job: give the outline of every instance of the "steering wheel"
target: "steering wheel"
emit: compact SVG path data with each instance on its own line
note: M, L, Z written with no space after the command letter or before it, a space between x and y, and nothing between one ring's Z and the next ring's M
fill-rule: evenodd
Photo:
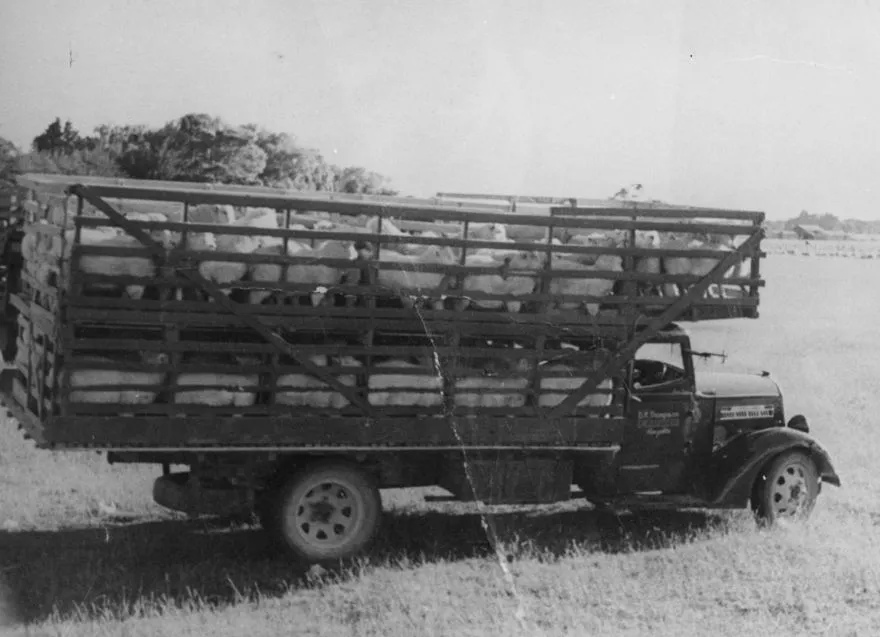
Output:
M632 382L643 387L648 387L664 383L670 380L674 380L676 376L674 369L667 364L660 361L648 360L637 361L633 368Z

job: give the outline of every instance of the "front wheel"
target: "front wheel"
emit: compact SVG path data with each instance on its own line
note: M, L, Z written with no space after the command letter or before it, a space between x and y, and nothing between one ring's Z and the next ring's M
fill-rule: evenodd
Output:
M760 523L766 525L773 525L782 520L803 520L808 518L815 504L819 491L818 471L812 459L802 451L789 451L783 453L768 464L758 477L752 500L752 507Z
M381 519L381 498L374 479L370 474L352 464L340 462L323 462L305 468L293 474L277 493L268 530L279 540L282 547L296 558L312 563L331 563L354 557L367 549L377 534Z

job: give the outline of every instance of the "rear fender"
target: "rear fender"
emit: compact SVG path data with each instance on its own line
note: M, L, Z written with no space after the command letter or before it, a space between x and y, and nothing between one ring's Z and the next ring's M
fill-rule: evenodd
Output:
M840 487L840 480L832 464L828 452L810 435L797 430L785 427L774 427L766 429L750 432L737 437L713 454L712 466L716 468L712 501L713 505L721 507L744 507L748 506L754 484L760 472L773 458L786 451L798 449L807 453L816 464L821 482L826 482Z

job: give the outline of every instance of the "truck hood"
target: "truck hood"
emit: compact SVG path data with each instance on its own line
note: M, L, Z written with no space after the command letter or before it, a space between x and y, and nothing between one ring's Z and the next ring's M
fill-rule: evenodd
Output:
M698 372L696 376L696 387L698 392L704 395L722 398L745 397L755 398L760 397L778 397L781 393L777 384L768 377L750 374L713 372Z

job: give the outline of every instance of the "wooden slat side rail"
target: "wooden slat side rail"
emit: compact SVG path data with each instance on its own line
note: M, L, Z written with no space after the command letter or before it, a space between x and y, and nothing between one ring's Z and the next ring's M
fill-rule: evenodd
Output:
M583 219L594 217L623 218L635 215L648 219L667 219L671 218L688 219L719 219L748 221L750 225L762 224L765 218L765 213L758 211L729 210L713 208L697 208L674 206L653 206L640 204L635 206L615 207L555 207L550 209L550 214L554 219L577 218Z
M195 416L231 417L239 414L243 417L288 418L292 415L298 417L319 416L341 416L359 420L364 417L359 411L348 408L334 409L284 405L227 406L221 407L193 404L154 403L149 405L125 406L130 415L121 418ZM431 416L436 417L451 416L460 418L475 415L488 418L505 417L514 418L533 417L533 410L527 407L479 407L475 408L461 407L450 408L443 405L428 406L398 406L390 407L378 406L374 408L375 418L408 418L415 420ZM120 405L80 403L70 402L70 409L65 415L119 416ZM584 407L577 408L572 416L586 418L621 417L623 412L620 407Z
M237 315L242 322L253 329L279 350L296 360L298 353L295 348L253 316L239 311L234 303L214 284L192 270L183 270L186 276L199 284L221 307ZM88 188L83 186L73 186L71 191L86 200L107 215L161 258L165 256L164 248L122 215L116 211ZM343 395L353 404L361 408L368 415L371 411L370 405L352 392L350 387L342 384L319 368L307 361L297 361L308 369L310 374L322 380Z
M271 195L280 193L298 195L300 191L268 186L220 184L197 182L174 182L155 180L142 180L115 178L75 176L29 173L16 178L20 185L50 193L61 194L68 188L78 183L88 186L131 186L153 188L160 188L164 190L203 191L215 191L219 189L226 191L241 192L258 192ZM329 191L308 192L310 197L326 200L361 201L380 203L406 201L414 205L441 205L449 207L461 207L457 202L446 201L440 197L421 198L400 196L334 192ZM507 209L503 205L483 203L478 205L484 209Z
M124 190L171 191L178 193L253 193L311 199L316 202L329 201L365 202L378 206L389 204L430 205L444 204L443 199L458 198L507 201L528 204L567 204L562 214L568 214L571 202L589 202L604 206L612 214L633 210L674 210L686 212L718 213L722 215L733 215L743 219L754 219L763 212L725 210L714 208L660 204L649 202L620 202L612 200L587 200L582 198L560 197L492 195L440 193L435 198L423 199L395 196L371 195L355 195L343 193L299 193L276 188L257 186L238 186L226 184L211 184L188 182L175 182L53 175L27 174L17 177L18 183L44 191L62 192L69 186L80 183L98 188L110 187ZM139 199L136 195L126 194L122 198ZM589 207L583 209L591 212L602 208ZM290 206L299 209L311 209L307 206ZM153 197L144 197L149 201Z
M508 252L517 250L537 252L545 252L544 241L538 242L515 241L510 243L474 239L396 235L387 235L333 230L313 231L278 229L266 229L238 226L218 226L211 224L187 224L171 222L129 222L141 230L169 230L173 232L210 232L215 235L271 237L284 239L358 241L379 243L384 246L397 244L458 248L496 250ZM708 248L653 248L594 246L571 244L551 244L550 253L555 256L594 255L608 254L621 256L625 255L659 258L677 257L700 258L720 258L728 254L728 250ZM257 256L238 253L227 253L220 251L200 251L189 249L177 248L174 253L189 257L209 257L213 260L239 260L243 262L251 261ZM146 253L145 249L103 247L93 244L80 244L79 249L92 254L127 254L136 255ZM268 259L266 263L296 262L297 256L261 255ZM96 218L83 218L83 227L112 226L107 220ZM744 236L752 234L753 228L739 227ZM48 233L55 234L54 227L43 225ZM753 251L749 250L744 256L751 256Z
M644 329L634 335L632 339L592 375L575 394L569 396L548 413L548 417L555 418L563 416L594 390L603 379L617 373L632 357L641 345L647 342L662 329L669 324L689 306L707 291L710 286L718 282L727 270L741 259L739 252L732 252L715 266L705 278L690 289L657 318L652 319ZM763 232L759 228L743 245L749 247L753 246L760 242Z
M613 219L580 219L571 217L553 218L547 216L519 215L511 213L493 213L480 210L456 209L440 206L414 206L403 203L381 203L338 201L314 198L307 196L270 196L259 194L247 194L228 191L196 191L150 190L109 186L95 186L90 189L99 197L135 198L162 201L178 201L193 204L229 204L234 206L306 209L352 215L380 215L412 220L444 221L462 221L494 223L529 224L546 228L552 225L569 228L626 229L636 228L644 230L709 232L735 234L743 228L742 224L636 222Z

